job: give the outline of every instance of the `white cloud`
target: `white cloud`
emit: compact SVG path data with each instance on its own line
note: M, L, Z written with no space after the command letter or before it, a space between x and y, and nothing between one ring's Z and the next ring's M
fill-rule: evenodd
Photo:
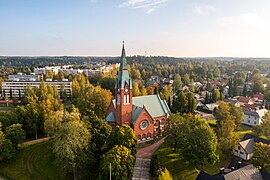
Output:
M197 14L207 14L215 10L215 7L214 7L210 5L194 5L193 7L193 11Z
M245 24L253 26L259 26L261 27L266 25L267 23L267 21L261 16L256 13L244 13L242 14L241 15L242 20Z
M143 9L146 11L144 12L148 14L154 11L161 6L165 5L169 0L126 0L125 2L121 3L118 7L122 8L125 7L136 9Z

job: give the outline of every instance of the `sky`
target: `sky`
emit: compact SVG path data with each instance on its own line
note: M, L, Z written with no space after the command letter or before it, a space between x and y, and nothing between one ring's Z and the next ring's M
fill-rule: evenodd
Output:
M141 55L185 57L270 57L270 0L265 0L0 0L0 55L17 56L55 56L67 55L90 56L120 56L122 41L125 41L127 55Z

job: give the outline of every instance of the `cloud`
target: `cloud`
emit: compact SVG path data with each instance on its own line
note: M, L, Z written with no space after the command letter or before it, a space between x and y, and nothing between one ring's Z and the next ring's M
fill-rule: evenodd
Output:
M254 26L258 26L262 27L266 25L267 23L267 21L261 16L256 13L242 13L241 16L242 21L246 24L249 25Z
M196 14L207 14L215 10L215 7L214 7L210 5L194 5L193 10Z
M242 13L236 16L233 16L223 17L218 20L218 24L224 27L234 27L234 28L238 27L247 28L245 27L254 28L268 27L269 25L266 19L262 16L256 13L246 12L248 13Z
M139 9L144 9L145 13L148 14L154 11L161 6L165 5L169 0L126 0L126 1L122 3L117 7L121 8L128 7L128 8Z

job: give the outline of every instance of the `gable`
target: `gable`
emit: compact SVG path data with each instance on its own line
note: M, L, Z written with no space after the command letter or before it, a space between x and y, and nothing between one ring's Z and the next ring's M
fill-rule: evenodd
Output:
M145 106L147 110L152 117L153 118L164 116L165 116L170 113L170 110L165 100L161 100L161 99L159 95L149 95L147 96L143 96L133 97L132 102L133 105L138 107L143 108L143 106Z

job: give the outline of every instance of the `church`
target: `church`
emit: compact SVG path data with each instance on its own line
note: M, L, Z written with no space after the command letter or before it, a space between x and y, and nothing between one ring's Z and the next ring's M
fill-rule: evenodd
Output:
M128 67L125 50L124 44L123 43L120 68L118 73L118 77L115 84L115 97L117 98L112 100L107 110L105 115L106 119L110 125L115 126L120 125L128 125L132 127L134 131L139 142L141 142L152 139L156 136L162 134L167 123L167 120L170 114L170 110L165 100L162 100L158 94L144 96L132 97L132 80L129 75L128 71Z

